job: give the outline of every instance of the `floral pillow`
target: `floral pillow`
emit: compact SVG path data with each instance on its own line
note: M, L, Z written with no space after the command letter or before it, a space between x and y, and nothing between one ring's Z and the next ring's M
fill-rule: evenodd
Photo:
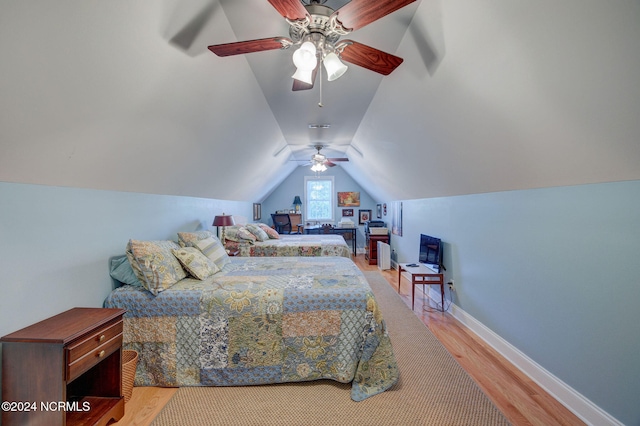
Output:
M269 236L261 227L256 224L246 224L246 229L254 235L258 241L265 241L269 240Z
M211 237L205 239L190 243L189 242L189 246L194 247L201 251L204 255L215 263L219 269L222 269L224 265L225 265L231 261L225 249L220 241L217 238Z
M173 255L172 250L180 247L174 241L146 241L130 240L126 249L126 253L133 270L137 277L145 288L155 295L169 288L176 283L186 277L186 273L175 256Z
M270 239L279 239L279 233L274 229L265 224L261 223L257 224L262 230L266 232Z
M256 236L250 232L247 228L243 227L241 227L238 231L237 235L239 239L240 242L245 241L249 242L251 244L255 243L257 240Z
M244 227L240 226L235 225L237 226L231 226L225 227L225 239L228 240L233 241L240 242L241 238L238 235L239 230Z
M194 243L197 241L212 237L216 238L214 234L211 231L205 230L204 231L188 232L178 232L178 240L179 244L183 247L188 246L188 243Z
M198 249L194 247L184 247L179 249L173 249L172 252L186 270L193 276L201 280L202 280L220 271L220 268L211 260L207 257Z

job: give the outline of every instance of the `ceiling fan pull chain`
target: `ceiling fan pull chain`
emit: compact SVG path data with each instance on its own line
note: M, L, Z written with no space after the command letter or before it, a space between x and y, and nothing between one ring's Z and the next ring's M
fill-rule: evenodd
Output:
M318 104L319 107L323 107L322 98L322 86L323 88L322 81L322 65L321 61L318 62L319 72L319 82L320 100Z

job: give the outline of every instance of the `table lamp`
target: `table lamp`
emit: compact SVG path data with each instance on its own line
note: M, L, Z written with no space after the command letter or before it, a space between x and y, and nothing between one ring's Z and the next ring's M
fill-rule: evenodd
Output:
M235 222L232 215L225 215L224 213L221 215L215 216L214 220L212 225L218 227L222 227L222 234L221 241L224 245L225 243L225 227L228 226L232 226L236 223Z
M300 213L300 207L302 204L302 200L301 202L300 196L295 196L294 199L293 204L295 207L296 213Z

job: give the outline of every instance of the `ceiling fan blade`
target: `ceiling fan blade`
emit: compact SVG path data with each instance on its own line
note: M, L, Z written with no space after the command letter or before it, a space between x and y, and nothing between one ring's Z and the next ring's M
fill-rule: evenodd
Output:
M347 158L327 158L327 161L336 162L347 162L350 160Z
M307 16L307 11L304 6L300 0L268 0L271 5L285 18L291 20L298 20L303 19Z
M324 165L329 166L327 167L332 167L336 166L336 164L332 162L327 159L324 163Z
M403 59L363 44L349 40L345 40L350 43L345 47L340 56L344 61L366 68L370 70L384 75L388 75L402 63Z
M217 55L222 57L271 50L280 49L284 47L282 40L291 40L281 37L272 37L270 38L258 39L246 41L214 45L208 46L208 49Z
M416 0L381 0L377 1L365 0L352 0L341 8L336 11L333 15L337 14L339 20L345 28L352 30L356 30L365 26L397 10L414 2Z
M315 66L317 67L312 71L312 83L310 84L301 81L296 79L293 79L293 84L292 91L308 90L313 88L319 66Z

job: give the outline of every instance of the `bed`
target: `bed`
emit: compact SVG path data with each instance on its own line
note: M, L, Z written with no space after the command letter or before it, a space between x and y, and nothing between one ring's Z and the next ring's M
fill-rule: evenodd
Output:
M225 248L238 251L238 256L253 257L277 257L300 256L337 256L351 258L351 252L344 238L340 235L322 234L318 235L284 234L280 234L278 239L270 239L263 241L248 242L226 241Z
M341 257L230 257L217 273L203 280L187 277L154 296L143 287L126 285L116 288L105 300L104 307L127 309L124 324L124 348L138 351L139 357L135 386L237 386L330 379L345 383L352 382L351 399L360 401L389 389L398 380L398 369L382 315L365 277L351 260Z

